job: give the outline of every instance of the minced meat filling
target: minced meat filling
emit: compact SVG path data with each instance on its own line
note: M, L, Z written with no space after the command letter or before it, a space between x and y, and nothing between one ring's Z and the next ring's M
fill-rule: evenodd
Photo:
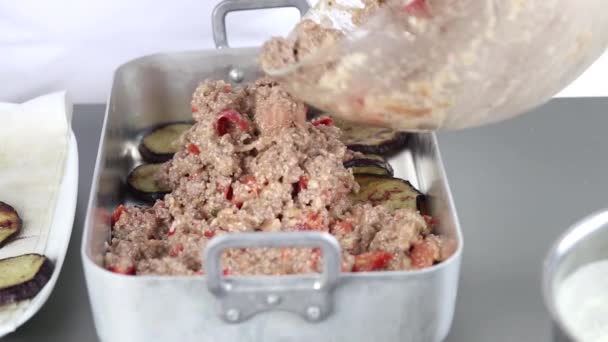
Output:
M161 168L157 181L168 186L173 190L150 208L123 207L115 214L111 240L105 258L107 268L118 273L137 274L185 275L205 274L200 256L208 241L222 234L262 231L319 231L334 234L342 248L342 271L404 270L430 266L444 258L441 238L432 234L429 222L416 211L404 209L392 213L385 207L350 203L348 194L359 189L351 171L343 167L343 162L355 156L339 141L340 130L332 125L315 125L305 122L306 107L267 79L262 79L239 90L222 81L205 81L196 90L192 103L195 125L181 137L181 150ZM271 275L318 272L321 268L320 251L315 248L275 248L271 249L236 249L227 251L222 260L225 274L260 274Z
M324 27L308 19L303 20L295 27L291 36L287 38L273 38L265 43L262 48L262 52L259 58L260 64L266 68L273 69L280 69L296 63L322 48L336 44L344 35L341 31L334 29Z

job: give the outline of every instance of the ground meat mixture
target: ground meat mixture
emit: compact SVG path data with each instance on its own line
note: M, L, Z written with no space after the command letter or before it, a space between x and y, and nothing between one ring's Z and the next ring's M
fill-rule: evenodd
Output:
M386 0L362 0L363 4L363 7L352 10L352 20L355 25L361 25L373 14L383 5L385 4Z
M324 27L311 20L307 19L301 21L295 28L291 36L287 38L276 37L270 40L263 45L259 62L264 68L273 69L280 69L298 62L312 53L317 51L321 48L333 45L345 36L341 31L334 29Z
M403 209L391 213L386 207L350 203L349 194L359 190L352 173L342 162L358 155L348 150L339 139L340 131L327 120L305 122L306 107L281 89L276 83L268 79L262 79L238 90L223 81L206 81L199 85L193 97L192 106L195 125L181 137L181 150L161 168L157 181L173 190L150 208L120 206L113 214L112 238L105 256L106 267L115 272L127 274L190 275L205 273L200 256L208 241L219 235L243 232L315 231L332 233L342 246L342 271L408 270L430 266L446 258L443 239L433 234L432 221L413 210ZM320 250L316 248L231 249L221 257L225 274L255 274L274 275L319 272L322 264Z
M279 37L275 37L264 44L259 62L266 69L280 69L294 64L322 48L332 46L345 37L345 33L337 29L323 26L309 19L305 19L297 24L289 37L285 38ZM385 2L385 0L363 0L364 7L358 8L351 9L352 20L355 25L361 25L371 17ZM327 64L326 69L332 66Z

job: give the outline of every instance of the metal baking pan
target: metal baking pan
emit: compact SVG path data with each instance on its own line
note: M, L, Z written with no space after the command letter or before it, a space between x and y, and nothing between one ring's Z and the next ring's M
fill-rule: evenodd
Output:
M396 175L409 180L429 196L431 213L440 219L440 232L458 241L456 252L447 260L433 267L418 271L386 272L355 274L339 272L339 248L333 236L317 233L274 233L235 234L212 240L206 251L206 277L126 276L106 271L103 266L103 256L110 233L109 213L119 204L132 202L124 190L124 180L129 170L140 162L137 144L142 131L156 124L176 120L191 119L190 98L197 84L207 78L228 80L235 84L253 80L260 75L255 63L257 49L233 49L227 47L223 22L226 12L240 9L244 2L224 1L214 11L214 27L219 50L152 55L134 60L120 67L115 74L105 117L92 185L81 250L87 286L97 332L102 341L232 341L236 342L303 341L439 341L445 338L451 326L456 298L462 250L462 236L434 133L412 134L408 148L391 160ZM320 246L324 251L324 274L318 275L275 277L221 277L218 267L218 256L224 248L252 246L305 246ZM305 10L305 0L295 1L256 1L256 6L246 3L246 8L292 6Z

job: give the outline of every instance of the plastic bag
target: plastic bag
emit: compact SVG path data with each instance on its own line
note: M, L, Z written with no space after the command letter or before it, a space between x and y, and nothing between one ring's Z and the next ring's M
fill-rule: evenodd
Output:
M279 69L264 68L267 73L278 78L289 91L309 104L347 120L411 131L457 129L493 122L520 114L548 100L582 73L605 50L608 40L608 0L392 0L373 10L380 0L365 0L366 5L358 0L321 0L306 16L325 27L337 28L346 35L336 43L326 46L292 65ZM373 12L361 26L355 21Z

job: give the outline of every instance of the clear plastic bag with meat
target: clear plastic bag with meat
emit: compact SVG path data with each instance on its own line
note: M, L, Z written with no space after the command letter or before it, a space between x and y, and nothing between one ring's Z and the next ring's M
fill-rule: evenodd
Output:
M376 0L321 0L287 39L271 41L265 45L260 59L263 69L270 75L279 79L290 92L312 105L348 120L414 131L464 128L501 120L520 114L546 101L573 80L605 51L608 40L608 2L603 0Z

